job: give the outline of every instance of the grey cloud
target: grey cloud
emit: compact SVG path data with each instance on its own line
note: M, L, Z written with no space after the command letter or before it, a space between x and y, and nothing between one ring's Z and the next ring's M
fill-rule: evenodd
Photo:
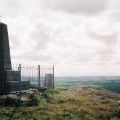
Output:
M36 53L34 51L33 53L32 52L24 54L24 58L25 56L26 60L35 61L44 61L42 62L51 61L53 58L53 56L48 54L44 55L46 54L43 55L39 53L34 54Z
M115 58L116 53L113 47L101 47L103 48L99 48L96 53L96 55L100 58L98 59L99 63L99 64L104 65L112 62L114 60L112 59L116 59Z
M118 34L117 33L113 33L109 35L102 35L94 32L90 32L88 33L90 37L96 40L98 40L105 43L106 45L111 46L115 45L117 43L118 39Z
M21 59L29 61L34 61L43 62L52 61L53 60L53 56L48 54L44 54L44 55L39 52L38 54L38 51L35 55L35 51L31 52L25 52L16 56L13 55L12 57L15 59Z
M68 61L71 61L73 63L84 63L85 64L93 62L91 61L93 60L97 57L96 56L95 52L88 52L82 53L81 50L83 49L79 49L79 50L75 52L75 55L74 52L72 53L67 52L63 54L62 58L68 59ZM91 49L87 49L90 51L91 51ZM94 56L94 57L93 58L93 56Z
M2 0L0 4L0 12L1 16L5 16L9 17L7 16L11 17L15 17L21 14L22 14L23 8L24 10L24 5L22 0Z
M19 42L18 36L14 35L9 34L11 35L9 35L10 47L13 49L20 47L21 47L20 40ZM19 45L19 46L18 47L18 45Z
M111 12L113 13L109 15L109 18L112 23L117 23L115 22L120 23L120 7L119 9L113 12ZM120 4L119 3L119 5L120 5Z
M47 46L51 41L51 31L49 27L43 22L38 22L35 26L35 27L31 33L30 34L30 39L34 41L32 42L35 42L36 45L35 48L37 50L45 49Z
M92 54L88 54L84 55L76 56L76 58L75 62L85 63L89 63L94 59Z
M118 34L117 33L113 33L109 35L102 35L94 32L90 32L90 30L88 33L89 37L90 37L95 40L97 40L103 42L105 46L101 47L96 50L96 54L99 58L99 64L103 64L103 65L108 63L112 61L114 58L116 54L115 49L114 48L118 41Z
M47 1L49 0L45 0L41 2L43 3L43 5L48 8L62 11L70 13L76 13L74 14L78 13L76 14L80 13L82 14L91 15L98 14L102 12L106 9L107 5L107 0L51 0Z
M118 0L111 0L110 9L112 9L112 11L110 11L109 18L112 23L120 22L120 1Z

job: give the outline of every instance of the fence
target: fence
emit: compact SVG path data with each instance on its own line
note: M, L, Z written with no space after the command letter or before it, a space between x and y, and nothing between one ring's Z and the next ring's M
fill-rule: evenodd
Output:
M20 65L12 65L12 70L9 70L5 71L4 79L3 80L2 79L3 83L1 86L5 89L2 89L2 93L11 92L15 92L19 91L21 92L23 90L27 90L31 88L44 89L54 89L54 66L39 66L41 65L34 66L24 65L18 64Z
M40 87L41 88L45 88L50 87L54 89L54 66L48 66L50 67L46 66L39 66L41 65L35 66L31 66L23 65L22 67L21 63L19 66L15 66L11 67L14 69L12 70L16 70L16 67L21 73L21 81L28 81L30 82L30 86L36 88Z

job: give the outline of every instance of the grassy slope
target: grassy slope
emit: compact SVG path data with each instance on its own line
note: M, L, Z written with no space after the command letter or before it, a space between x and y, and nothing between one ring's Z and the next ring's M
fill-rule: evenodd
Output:
M1 107L0 110L0 120L45 120L119 120L120 118L120 96L119 94L111 93L110 92L100 88L86 87L85 87L80 90L68 91L60 91L53 94L51 93L46 93L46 96L48 96L43 98L40 96L36 95L40 102L39 106L35 107L14 108L12 107Z

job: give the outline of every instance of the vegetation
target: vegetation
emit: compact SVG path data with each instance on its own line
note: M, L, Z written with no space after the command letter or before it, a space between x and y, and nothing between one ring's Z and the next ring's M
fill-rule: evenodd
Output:
M5 98L3 99L7 99L3 102L1 97L0 102L0 120L119 120L120 118L120 95L118 94L112 93L104 89L99 88L95 87L85 87L80 90L57 91L51 91L53 90L46 91L40 94L40 95L36 93L36 94L29 95L28 99L26 103L22 101L18 102L19 100L15 98ZM22 105L18 106L16 103L15 100ZM9 104L11 105L9 107L8 103ZM1 104L2 102L5 104ZM24 105L22 104L25 103Z
M30 94L28 97L27 95L28 99L29 100L24 101L19 98L20 97L14 97L16 98L7 96L5 97L1 97L0 100L0 106L7 107L17 107L15 108L20 107L25 107L34 106L38 106L39 105L39 101L38 100L34 94Z
M96 86L101 87L114 92L120 93L120 81L118 77L117 78L115 77L111 78L110 76L110 78L106 77L105 78L99 77L96 78L96 77L81 78L77 77L79 78L74 78L70 79L69 77L69 79L65 78L62 78L65 80L61 80L61 79L57 81L56 79L55 84L56 88L61 89L70 89L68 90L73 89L78 89L82 87L89 86ZM78 80L73 80L76 79ZM100 80L97 80L98 79Z

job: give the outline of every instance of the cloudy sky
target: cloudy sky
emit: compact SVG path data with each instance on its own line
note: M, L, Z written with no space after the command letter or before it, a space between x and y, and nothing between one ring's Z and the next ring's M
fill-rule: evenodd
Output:
M1 21L8 24L12 62L16 64L19 63L30 64L55 65L55 75L78 75L120 75L120 0L0 0L0 15L2 16Z

